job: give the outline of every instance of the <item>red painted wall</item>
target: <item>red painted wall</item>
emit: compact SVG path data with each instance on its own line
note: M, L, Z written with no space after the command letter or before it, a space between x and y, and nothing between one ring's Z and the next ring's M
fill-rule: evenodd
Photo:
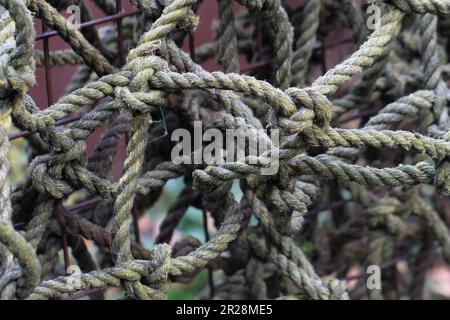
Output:
M213 20L217 19L218 8L217 7L217 1L213 0L204 0L199 11L200 23L196 32L195 42L196 46L213 40L212 25ZM63 93L66 85L77 68L70 66L68 67L56 67L51 69L53 91L54 99L57 100ZM38 68L37 73L37 84L29 90L31 95L36 101L40 108L47 108L44 68ZM67 44L57 36L50 39L50 50L69 48ZM91 15L95 18L104 16L102 12L95 7L92 0L84 0L90 9ZM208 71L219 70L219 66L213 61L208 61L204 66ZM128 1L123 0L124 11L128 12L133 10L132 6ZM37 18L35 25L37 34L41 33L41 22ZM300 5L304 0L291 0L285 2L293 5ZM36 43L36 48L43 50L41 40ZM240 10L241 6L235 1L235 10ZM188 49L185 44L185 49Z

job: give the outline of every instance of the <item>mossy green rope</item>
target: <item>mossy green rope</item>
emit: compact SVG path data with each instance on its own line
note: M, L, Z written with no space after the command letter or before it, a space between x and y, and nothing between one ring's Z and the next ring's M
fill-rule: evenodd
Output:
M448 94L440 52L438 18L450 15L450 2L441 0L407 0L377 1L386 5L379 27L366 37L365 30L357 31L363 23L361 11L355 1L343 1L354 38L361 45L352 55L305 87L318 40L322 41L323 26L321 15L327 16L332 5L327 1L307 1L301 9L302 22L295 32L289 15L293 10L279 0L238 0L246 9L244 13L234 14L232 0L219 0L219 24L216 41L202 46L192 58L178 46L185 35L194 32L200 21L196 14L198 0L149 1L133 0L132 4L140 10L148 28L141 34L134 34L133 21L126 23L125 39L131 43L126 62L119 70L91 43L92 38L111 49L118 38L106 32L87 38L56 11L72 2L53 3L42 0L0 0L5 12L0 12L0 296L5 298L58 299L79 291L121 286L129 299L166 299L169 282L195 273L220 261L227 250L232 263L215 298L230 297L236 292L246 297L266 299L273 289L266 282L272 275L283 276L281 289L276 296L282 298L349 299L346 283L333 277L324 280L304 251L294 242L294 236L303 236L303 228L308 228L308 210L327 193L333 195L333 185L324 186L326 180L337 180L339 188L350 189L351 201L362 204L368 211L355 219L363 219L362 237L368 237L368 251L364 262L382 264L382 251L388 239L378 228L400 238L407 228L400 214L411 212L424 217L442 248L442 257L450 261L450 240L448 228L417 185L433 186L441 197L450 195L450 143L448 139ZM171 127L192 127L193 120L201 120L206 127L254 132L265 127L281 130L281 144L258 156L248 156L235 162L207 166L174 164L161 149L165 140L153 142L154 115L168 109ZM132 212L141 197L157 197L168 180L184 176L186 187L164 221L157 242L169 241L175 227L191 203L198 206L214 219L217 230L210 240L175 255L173 247L163 242L149 250L132 240ZM71 49L50 53L50 65L81 64L84 71L70 83L70 92L45 110L39 110L26 90L34 84L35 64L42 66L43 53L34 49L34 31L30 9L70 45ZM67 229L74 243L82 237L94 240L105 253L110 246L109 267L102 262L101 269L81 273L79 287L71 286L76 276L64 276L41 282L43 274L51 274L59 246L53 244L55 234L48 235L54 228ZM12 124L35 135L44 147L33 155L25 186L33 191L34 212L13 212L10 195L7 128ZM81 189L106 201L84 217L58 208L58 203ZM421 14L418 27L422 49L408 47L408 58L397 55L398 37L404 30L403 17L412 13ZM363 112L363 104L383 105L375 115L362 120L360 129L336 128L340 115L352 109ZM381 161L362 156L362 150L394 149L418 155L420 162L404 156L401 164L379 167ZM265 80L239 73L241 55L271 55L270 64L259 68ZM128 134L123 172L117 182L110 181L112 158L118 150L121 137ZM88 158L86 139L107 121L109 128L92 156ZM257 52L247 31L248 23L261 22L260 31L270 29ZM406 121L412 124L430 125L420 115L431 113L431 125L427 133L395 129ZM389 195L376 204L377 195L365 189L354 191L351 183L380 188L389 188ZM207 72L197 62L216 55L224 72ZM278 157L281 167L276 175L265 177L260 170L270 165L270 156ZM362 77L342 99L333 96L358 73ZM82 117L62 130L56 128L57 122L81 111ZM245 197L237 202L231 191L232 182L238 178ZM94 1L105 13L114 14L114 1ZM87 250L78 248L79 264L93 266ZM398 65L400 84L392 83L390 63ZM54 219L61 211L66 225L55 226ZM269 134L258 132L257 137L272 145ZM423 78L408 71L412 65L423 71ZM25 197L25 188L16 192L16 202ZM258 219L258 226L248 226L252 214ZM44 262L40 264L37 254L44 247ZM381 298L384 294L375 290L368 297ZM12 222L16 219L24 224L20 231ZM104 228L108 220L113 221L110 233ZM360 163L349 164L343 160L359 159ZM91 78L91 71L97 72L98 78Z

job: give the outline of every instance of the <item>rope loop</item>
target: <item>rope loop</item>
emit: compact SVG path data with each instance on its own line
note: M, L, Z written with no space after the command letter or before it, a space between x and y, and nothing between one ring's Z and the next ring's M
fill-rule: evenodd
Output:
M326 96L311 88L301 89L292 87L284 91L293 101L299 110L288 119L281 119L280 124L287 134L296 134L307 130L312 127L313 124L325 129L328 127L333 115L331 101Z

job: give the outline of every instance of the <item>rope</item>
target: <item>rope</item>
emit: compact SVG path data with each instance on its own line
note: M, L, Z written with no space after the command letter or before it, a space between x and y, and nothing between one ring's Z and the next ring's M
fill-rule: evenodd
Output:
M131 0L131 4L143 14L122 20L127 59L120 70L112 64L118 44L117 28L109 25L98 32L93 28L81 32L57 12L78 1L0 0L0 298L5 299L62 299L81 291L121 288L127 299L166 299L171 282L186 282L203 269L220 270L218 288L211 288L213 298L346 300L358 296L344 281L352 265L383 264L387 257L398 258L401 240L410 249L418 243L422 249L408 252L410 256L430 259L434 236L439 246L439 257L450 263L450 233L437 204L450 194L450 153L447 86L448 66L443 30L439 22L450 15L448 0L409 0L375 1L384 11L378 28L368 35L359 1L308 1L296 9L279 0L238 0L243 9L237 13L232 0L218 0L219 11L215 39L187 53L180 47L188 34L192 39L201 20L197 15L201 0ZM261 141L270 148L255 155L247 147L243 158L209 164L181 164L171 159L174 142L160 133L181 128L192 130L198 122L217 133L241 131L248 134L246 143ZM81 65L60 100L41 111L27 91L35 82L35 67L45 65L44 53L34 49L33 14L58 33L71 49L50 52L50 66ZM182 178L186 186L165 215L152 249L138 242L138 219L155 204L168 180ZM318 64L318 52L326 57L327 33L344 25L351 26L356 52L309 83ZM28 133L28 166L23 184L12 190L8 155L11 145L8 136L12 124ZM189 207L193 205L214 221L215 233L203 243L192 237L172 243L175 231ZM80 275L60 275L58 253L71 247L74 259L83 271ZM404 259L420 277L408 293L413 298L419 296L429 264ZM111 178L116 155L125 139L127 155L117 182ZM103 125L106 130L90 157L86 140ZM215 57L223 71L206 71L199 63ZM115 14L115 1L94 1L105 14ZM384 290L367 291L367 299L387 298ZM100 249L94 258L82 240L89 239ZM276 158L278 171L269 176L263 174ZM421 217L428 227L417 226L409 212ZM235 197L233 183L237 179L244 197ZM71 208L64 205L65 200L83 198ZM60 129L61 122L76 114L78 118ZM404 24L403 18L412 13L421 15ZM357 76L361 76L348 91L344 86ZM83 7L83 20L91 17L87 7ZM280 144L273 139L275 129L280 133ZM244 73L243 60L252 64ZM392 247L396 249L385 256L385 248ZM195 158L198 153L189 151L188 157ZM420 43L407 40L412 34ZM92 298L102 298L103 294L90 294ZM427 234L427 243L422 241L422 234Z

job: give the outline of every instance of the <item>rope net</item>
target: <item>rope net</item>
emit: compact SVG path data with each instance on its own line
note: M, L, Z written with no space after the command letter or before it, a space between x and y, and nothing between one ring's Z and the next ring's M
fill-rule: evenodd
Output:
M75 27L59 12L74 4L80 7L83 19L91 15L82 1L0 0L0 299L59 299L85 296L101 299L106 288L120 287L127 299L165 299L172 283L189 283L201 270L210 270L210 292L202 297L218 299L344 299L422 298L427 271L438 261L450 262L450 234L447 226L450 189L450 154L448 106L450 0L392 0L362 2L354 0L309 0L293 5L291 0L238 0L241 10L233 10L235 0L218 0L218 23L214 25L215 41L193 48L193 35L202 18L197 14L202 0L129 0L139 14L122 18L121 22L98 29L93 26ZM193 164L173 162L171 133L180 128L192 130L199 121L205 129L242 130L272 146L268 152L225 163ZM41 111L26 91L35 83L36 66L80 65L60 100ZM151 249L139 242L138 219L154 206L168 180L182 178L186 186L166 214ZM351 30L355 53L318 77L311 71L323 62L326 35L339 28ZM172 241L174 231L190 206L196 207L214 222L215 232L203 243L191 236ZM24 182L13 188L10 183L10 140L21 137L27 140L28 168ZM61 37L71 49L46 52L35 50L35 17ZM112 179L113 158L126 137L126 157L119 180ZM106 123L107 128L91 156L87 154L87 138ZM120 1L94 0L95 5L110 17L118 12ZM368 266L380 267L382 286L371 288L365 271ZM381 10L375 28L368 28L368 5ZM212 57L216 59L224 72L207 72L201 64ZM275 174L265 176L269 158L275 156L280 166ZM61 272L59 254L62 250L66 267L78 266L82 273ZM243 197L236 197L231 185L237 182ZM185 38L191 41L190 54L182 49ZM91 240L97 248L95 255L88 248L85 240ZM280 143L275 145L271 132L280 131ZM405 262L408 271L400 273L396 263ZM69 207L65 201L76 194L77 202ZM7 136L13 125L22 132ZM348 275L355 269L363 270L355 278ZM409 281L396 281L409 275Z

